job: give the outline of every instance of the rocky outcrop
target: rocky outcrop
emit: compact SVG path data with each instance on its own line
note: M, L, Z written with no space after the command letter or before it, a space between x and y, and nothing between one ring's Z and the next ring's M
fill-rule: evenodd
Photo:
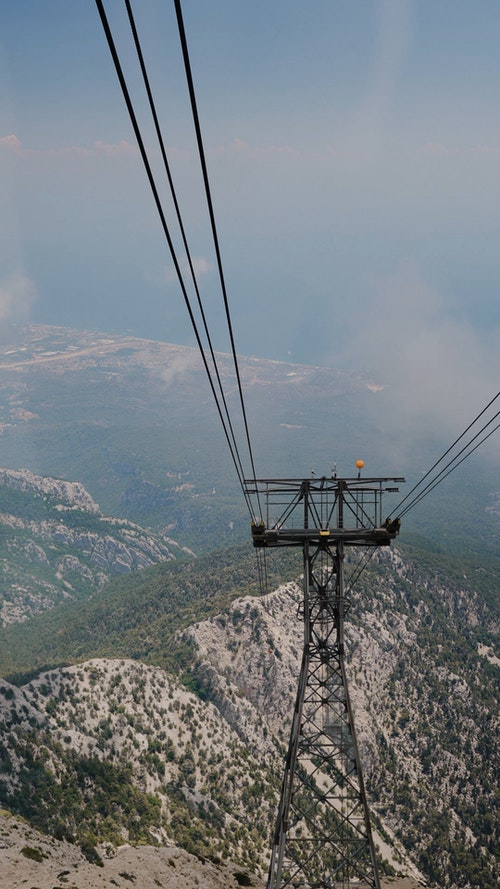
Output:
M1 469L0 474L0 557L0 577L2 584L0 599L0 614L3 625L24 620L32 614L48 609L66 598L83 597L101 588L112 576L146 568L156 563L174 558L181 550L173 540L147 530L129 521L103 516L94 500L81 484L57 479L38 476L26 470Z
M113 848L124 842L176 843L199 856L235 860L240 867L264 874L295 699L302 644L299 585L289 582L263 598L244 596L211 618L191 625L168 643L182 651L184 667L177 679L158 668L127 659L102 659L42 672L20 688L0 682L0 802L53 834L77 841L89 854L103 843ZM494 609L457 567L428 557L426 566L398 549L376 555L352 592L346 635L351 696L376 838L382 857L396 870L414 879L423 873L429 886L451 889L491 889L497 885L495 853L499 843L495 809L498 792L498 664L494 644Z
M80 482L70 482L60 479L39 476L25 469L17 470L0 468L0 486L15 490L53 497L57 500L59 510L78 509L93 514L100 514L99 507Z

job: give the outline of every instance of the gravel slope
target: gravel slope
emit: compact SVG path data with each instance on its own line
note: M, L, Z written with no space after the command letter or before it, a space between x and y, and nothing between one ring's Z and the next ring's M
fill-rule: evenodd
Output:
M242 868L229 864L216 865L209 861L203 862L176 847L123 846L110 858L103 858L103 867L89 863L77 847L40 833L21 820L5 812L0 812L0 886L10 889L132 889L228 889L237 889L242 883ZM384 889L418 889L419 884L408 878L399 879L391 878L382 882ZM256 889L264 889L264 882L251 876L251 885Z

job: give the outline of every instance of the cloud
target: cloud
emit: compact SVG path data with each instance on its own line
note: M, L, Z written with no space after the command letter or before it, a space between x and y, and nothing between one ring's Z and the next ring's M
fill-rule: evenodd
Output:
M93 152L88 147L76 146L72 146L52 147L43 149L26 147L14 133L0 138L0 148L12 152L22 158L50 158L54 156L59 157L78 155L83 155L87 156Z
M197 280L201 277L210 273L213 268L213 264L203 257L193 257L192 264ZM165 267L162 277L161 283L178 283L178 278L174 266ZM184 277L190 276L190 270L187 258L188 257L184 256L179 260L179 264Z
M425 156L438 157L447 157L451 154L456 154L456 151L442 144L438 143L433 143L429 142L422 145L419 149L419 153Z
M18 273L11 275L0 282L0 329L13 322L20 322L26 320L28 316L32 305L36 297L36 289L33 281L23 274Z
M214 157L221 158L239 157L249 160L256 161L280 159L284 157L293 159L308 158L308 153L295 146L284 144L280 145L272 144L255 145L237 137L227 144L220 144L213 148L209 149L208 154Z
M22 144L18 138L15 134L11 134L4 137L0 137L0 148L11 150L18 151L22 150Z
M391 117L394 113L394 104L404 63L410 49L414 28L413 22L414 6L411 0L382 0L376 7L377 25L370 73L364 98L354 113L348 129L348 143L364 147L365 152L369 155L385 149Z
M381 408L390 411L385 420L393 430L399 426L402 435L407 433L424 438L431 428L444 437L460 433L488 402L497 390L500 376L500 357L498 351L498 332L483 333L462 316L455 307L423 279L415 262L406 261L389 277L373 282L376 295L371 304L357 315L358 328L349 344L350 363L354 362L370 371L384 387Z
M55 156L59 157L79 155L88 157L103 156L111 158L124 157L138 154L138 146L124 140L114 143L107 143L96 139L91 147L79 145L54 146L47 148L26 147L15 134L10 134L0 138L0 149L12 151L24 156L51 157Z
M151 368L151 373L160 380L167 388L184 380L192 378L193 373L199 373L201 369L201 362L199 353L197 349L190 349L183 348L176 351L173 346L164 364L160 367L155 366Z
M439 143L428 142L418 147L418 154L429 157L445 158L456 157L468 157L472 156L497 158L500 153L500 149L496 147L486 144L478 144L464 147L450 146Z
M116 157L132 155L138 155L138 147L135 145L130 143L125 140L121 140L116 143L107 143L97 140L94 144L94 148L99 154L103 154L109 157Z
M193 259L193 266L196 274L201 275L208 274L212 270L213 266L210 262L202 257L198 257Z

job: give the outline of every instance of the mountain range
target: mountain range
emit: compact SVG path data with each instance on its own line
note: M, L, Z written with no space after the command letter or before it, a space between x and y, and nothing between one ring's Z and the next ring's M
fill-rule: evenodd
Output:
M221 425L198 350L134 338L34 325L6 331L0 349L0 467L82 483L105 516L123 518L163 533L198 552L249 539L249 520ZM391 402L391 393L367 375L252 358L240 358L240 372L257 475L264 478L329 476L334 468L341 476L350 477L360 456L370 476L407 476L409 486L415 484L450 443L449 433L399 420ZM418 535L449 551L498 554L498 522L489 510L499 501L498 463L475 455L409 515L402 528L406 535ZM241 453L245 435L239 410L238 388L231 357L220 353L217 363Z
M2 450L0 536L3 629L0 634L0 802L11 815L85 855L86 864L103 873L124 843L176 850L169 856L191 855L219 870L221 885L258 885L265 873L301 657L300 556L281 551L269 555L266 586L258 574L245 515L193 352L176 346L33 326L19 331L1 354ZM409 537L376 554L353 587L347 632L349 673L364 770L384 878L453 889L493 889L498 879L498 673L498 496L493 469L475 482L467 513L461 511L462 485L450 488L434 512L415 522ZM321 458L333 416L350 448L335 446L335 455L346 465L371 430L374 466L381 463L385 448L368 405L379 394L373 381L325 370L247 359L242 362L254 423L268 467L302 475ZM42 841L30 840L24 847L41 850L38 865L50 860ZM73 865L59 883L79 886ZM154 876L157 885L177 885L170 875ZM108 885L126 885L126 866ZM437 536L445 507L454 510ZM348 577L356 573L356 557L347 562Z
M159 562L192 553L167 537L145 529L125 519L105 517L82 485L57 479L37 476L26 470L5 470L0 470L0 487L2 506L0 517L0 545L1 617L4 624L23 620L31 614L52 607L62 601L88 595L102 587L111 576L145 568Z

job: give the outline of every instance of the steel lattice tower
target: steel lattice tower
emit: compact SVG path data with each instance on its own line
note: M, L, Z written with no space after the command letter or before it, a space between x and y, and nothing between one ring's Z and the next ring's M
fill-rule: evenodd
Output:
M288 886L303 889L381 889L344 662L344 619L349 606L344 587L344 553L347 546L375 547L389 545L399 530L399 520L382 522L382 493L399 489L387 486L405 479L385 479L337 478L335 474L330 478L263 480L245 483L249 493L265 495L266 519L252 525L253 544L257 547L302 546L304 569L302 614L304 627L303 655L272 850L267 889L283 889Z

